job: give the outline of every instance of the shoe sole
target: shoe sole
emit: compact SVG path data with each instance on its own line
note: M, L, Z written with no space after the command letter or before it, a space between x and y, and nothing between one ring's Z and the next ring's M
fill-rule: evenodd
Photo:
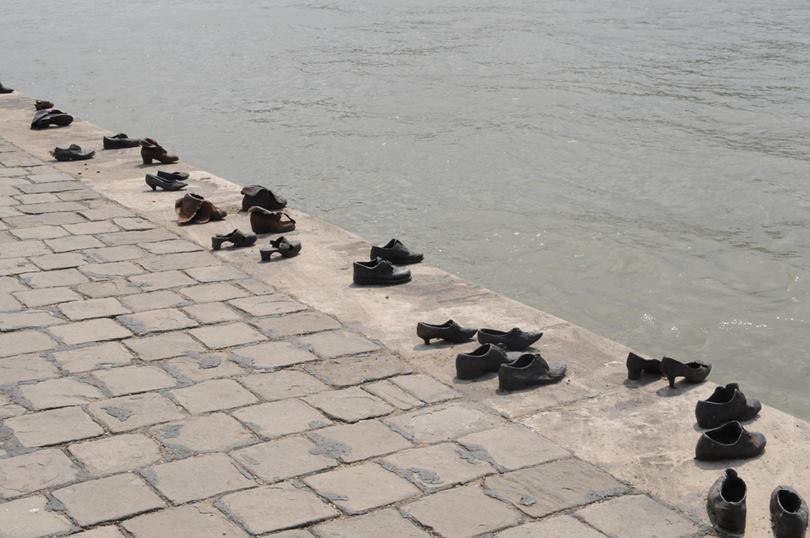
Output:
M361 278L355 278L354 283L358 285L391 285L402 284L412 281L410 276L406 279L392 280L388 279L382 280L377 279Z

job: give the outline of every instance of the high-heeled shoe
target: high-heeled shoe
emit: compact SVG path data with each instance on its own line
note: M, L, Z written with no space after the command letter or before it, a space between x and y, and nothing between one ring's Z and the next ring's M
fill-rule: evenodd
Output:
M479 329L477 335L479 343L484 344L488 343L495 344L499 344L505 346L507 350L514 351L524 351L541 338L544 333L537 331L526 332L516 327L508 331L501 331L493 329Z
M173 181L184 181L189 179L190 175L188 172L178 171L169 172L167 171L159 170L156 174L157 176L166 180Z
M178 161L179 157L176 155L171 155L156 141L150 138L146 138L140 141L141 147L141 156L144 164L151 164L155 160L163 164L170 164Z
M708 496L707 508L714 521L713 522L719 529L733 533L741 534L745 531L747 510L746 506L747 488L746 483L738 476L736 471L728 468L723 475L710 488Z
M775 538L804 538L808 524L808 505L795 489L785 486L779 486L772 493L770 505L772 528Z
M151 187L154 192L159 187L164 190L169 191L175 191L180 190L186 187L187 183L177 180L167 180L159 175L151 174L145 174L145 180L146 184Z
M627 355L626 364L628 372L628 380L640 380L642 373L645 373L661 377L661 361L657 359L645 359L638 355L632 352Z
M0 82L0 94L5 94L12 93L14 90L10 88L3 86L2 82L1 84Z
M696 362L682 363L674 359L668 357L664 357L661 362L661 370L663 374L668 379L670 388L675 388L674 382L677 377L684 377L687 382L692 383L701 383L706 379L711 371L711 365L706 363Z
M265 247L260 249L260 256L261 260L266 262L271 260L273 253L279 253L284 258L296 257L300 252L302 248L300 241L292 239L288 239L283 236L275 240L271 240L269 248Z
M219 234L212 237L212 250L220 250L224 242L231 242L236 247L246 247L251 246L256 243L257 237L255 234L245 234L237 228L228 234Z
M431 339L439 339L453 343L460 343L468 341L476 334L477 329L470 329L462 327L452 320L449 320L442 324L430 324L423 322L417 323L417 336L423 339L426 345L429 345Z

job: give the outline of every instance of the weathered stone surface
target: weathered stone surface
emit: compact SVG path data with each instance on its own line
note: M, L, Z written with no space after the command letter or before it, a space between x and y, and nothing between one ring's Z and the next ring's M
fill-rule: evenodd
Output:
M543 464L538 466L487 478L484 486L493 492L500 498L510 501L514 506L532 517L540 517L569 508L594 502L609 497L625 493L627 488L608 474L580 460L571 458Z
M136 246L132 245L126 245L115 247L107 247L85 250L84 253L89 259L99 263L125 261L138 259L146 255L144 251Z
M23 446L32 448L58 444L70 441L102 435L104 431L79 407L67 407L13 417L4 421L4 425L12 430L15 436Z
M233 418L223 413L215 413L210 415L191 417L185 420L168 423L152 429L153 435L159 439L163 444L177 455L183 456L195 453L225 451L255 442L256 438L241 424Z
M350 386L403 373L410 371L406 364L398 357L388 352L379 352L371 354L358 356L349 356L323 361L309 365L306 368L332 385L341 386Z
M200 251L203 248L194 243L180 239L174 239L170 240L148 243L144 243L139 246L153 254L165 254Z
M157 229L152 230L140 231L128 231L108 233L99 235L99 239L109 246L115 246L128 245L172 239L176 239L175 235L165 230ZM82 212L86 217L89 212ZM91 219L92 220L102 220L100 219ZM127 214L122 216L128 216L128 211Z
M364 419L385 415L393 411L393 408L378 398L364 391L358 387L352 387L346 389L322 392L304 397L304 400L323 411L328 415L347 422L354 422Z
M126 296L121 298L121 302L133 311L138 312L178 307L188 304L188 301L173 291L162 290Z
M324 358L333 358L345 355L362 353L376 350L380 347L373 342L358 334L345 331L329 331L310 335L299 338L299 342L310 348L318 355Z
M402 410L407 410L422 405L422 402L410 394L407 393L397 386L387 380L365 384L363 388L367 391L385 401L389 404Z
M129 231L148 230L157 227L152 222L138 217L120 217L118 218L113 218L111 221L125 231Z
M128 279L136 288L142 291L153 291L194 284L193 280L183 273L179 271L166 271L162 272L155 272L147 274L133 276Z
M394 509L384 509L365 515L328 522L315 527L319 537L330 538L388 537L393 538L429 538L428 534L417 527L411 522L405 519ZM572 536L568 538L576 538Z
M181 289L178 291L189 299L199 303L221 301L247 296L248 292L243 289L226 282L216 282L193 286Z
M510 471L570 456L569 452L525 427L513 423L496 428L476 433L461 438L457 441L462 444L475 454L478 458L486 460L493 464L500 470Z
M235 363L229 360L229 355L223 351L201 354L194 354L194 356L180 357L166 362L162 365L175 376L192 382L196 382L225 377L230 377L243 374L244 370Z
M166 332L198 326L198 323L191 319L178 309L161 309L120 316L116 319L121 323L127 327L136 334L141 335L156 332Z
M45 327L65 323L65 321L46 311L28 310L23 312L0 312L0 331L7 332L26 328Z
M317 312L302 311L302 312L273 317L267 317L254 320L250 322L264 333L273 338L279 338L289 336L300 335L336 329L340 328L340 323L334 319L324 314Z
M261 344L237 348L232 351L236 361L244 366L259 369L269 369L312 361L318 360L318 357L307 351L288 342L267 342Z
M57 308L68 318L74 321L103 317L110 317L130 312L116 299L111 297L107 298L91 299L60 304Z
M183 418L183 414L171 401L156 393L146 393L122 397L91 403L89 409L93 415L114 433L133 430L141 427Z
M300 437L288 437L280 440L263 443L234 451L230 455L256 476L269 483L275 482L329 468L336 466L338 462L332 458L316 453L314 444L307 439Z
M423 409L389 418L385 420L394 430L419 443L433 443L451 440L466 434L494 427L501 424L503 420L497 417L468 406L457 404L451 404L442 406Z
M285 529L307 525L335 517L340 513L311 493L303 489L299 489L288 483L282 483L270 486L266 486L227 495L222 499L222 503L230 513L240 520L247 530L254 534L262 534Z
M33 384L19 386L20 395L30 403L34 410L40 410L59 407L81 405L104 397L103 393L96 387L72 377L52 379Z
M56 213L36 215L30 215L8 216L4 217L4 221L11 227L29 227L45 225L56 225L76 223L86 221L83 217L76 213L72 212L64 212L60 213Z
M315 409L296 399L292 399L261 404L233 411L233 416L240 420L262 437L271 438L304 431L329 425L333 423Z
M234 280L244 278L248 276L231 265L216 265L186 269L186 273L199 282L212 282Z
M14 293L15 297L28 307L38 307L60 303L80 300L81 296L69 288L65 287L57 287L55 288L47 288L32 290L21 291Z
M44 255L50 254L50 250L46 248L43 242L38 240L24 240L22 241L10 241L3 243L3 247L0 251L0 258L13 258Z
M477 459L463 448L451 443L443 443L438 445L408 450L387 456L381 462L385 468L409 480L427 491L435 491L471 481L485 475L492 473L496 470L487 463Z
M79 483L57 490L53 492L54 497L64 504L70 516L83 526L119 519L164 506L164 504L156 494L151 491L141 478L131 473L126 473L105 478Z
M186 269L196 267L210 266L219 264L219 260L207 252L189 252L191 253L168 254L149 256L141 259L139 262L143 267L149 271L162 271ZM148 233L146 232L122 232L125 233ZM155 229L150 232L155 232Z
M353 424L332 426L309 433L309 437L318 445L318 451L339 459L343 462L351 463L413 447L412 444L377 420L369 420Z
M407 481L384 469L375 463L366 463L357 466L346 467L305 478L304 482L324 497L331 501L348 514L355 514L381 506L399 501L420 494L419 490Z
M98 263L87 264L79 267L79 270L94 280L109 280L118 277L124 277L144 273L143 269L131 262L125 261L120 262Z
M87 209L80 211L80 214L88 220L104 220L116 217L123 217L132 216L132 213L128 210L120 206L112 204L106 204L92 209ZM137 240L133 242L138 242Z
M59 372L51 363L41 356L35 355L21 355L9 358L0 359L0 384L13 384L22 381L45 379L52 378L58 376Z
M50 332L66 344L70 345L125 338L132 335L127 329L110 319L93 319L56 326L48 328Z
M201 323L208 324L222 323L232 321L241 320L241 315L223 303L219 302L212 302L210 303L198 304L185 307L183 310L193 318Z
M161 456L159 447L155 441L142 434L122 434L95 440L72 444L68 448L72 455L85 466L89 472L100 475L128 471L151 464L159 460Z
M316 378L306 373L290 369L286 369L276 372L251 375L241 378L240 382L254 392L258 394L265 400L278 400L311 394L325 390L329 390L329 387Z
M33 215L37 215L45 213L66 212L71 212L78 211L85 208L82 204L75 202L50 202L52 203L23 204L15 206L15 209L20 212ZM27 188L27 186L19 186L22 188ZM31 187L40 187L31 185Z
M68 252L78 250L103 247L105 245L93 236L67 236L65 237L45 240L45 244L52 250L55 252Z
M18 186L19 190L28 194L63 192L73 190L81 189L83 188L82 184L74 180L70 180L64 181L41 183L27 185L23 184ZM74 211L87 209L82 204L75 204L75 208L69 209L67 211Z
M306 306L290 299L289 297L281 295L263 295L242 298L229 301L231 305L254 316L265 316L285 314L299 311L306 310Z
M92 371L93 376L101 381L108 389L113 396L118 396L173 387L176 385L176 379L157 367L141 365Z
M620 536L624 538L679 538L693 536L698 530L697 526L683 516L645 496L639 495L622 497L586 507L576 513L586 522L609 536Z
M119 231L119 229L113 222L107 221L96 221L94 222L89 222L64 225L64 228L74 235L80 235L95 234Z
M30 264L26 258L10 258L8 259L0 259L0 275L13 275L35 271L39 268L31 263Z
M9 202L9 205L18 205L13 203L14 199L21 204L32 204L50 202L57 202L61 200L51 193L39 193L37 194L17 194L16 196L8 197L3 196L3 202Z
M284 531L268 535L268 537L273 538L314 538L313 534L307 530L303 529L294 529L292 530Z
M48 536L69 531L71 527L70 521L59 513L47 510L48 499L43 496L36 496L0 504L0 536L15 538L35 538Z
M7 312L20 311L23 307L21 303L14 298L11 294L5 293L0 293L0 312Z
M238 538L247 537L246 533L233 523L228 520L215 508L207 503L198 503L193 505L177 507L136 517L123 523L123 527L137 538L154 538L158 537L185 538Z
M23 291L27 289L17 278L13 277L0 277L0 292L5 293L11 293L21 291Z
M106 342L99 344L93 344L71 350L54 352L53 356L57 363L66 371L71 373L82 372L102 368L128 364L132 358L132 354L122 345L118 342Z
M440 492L416 501L403 507L401 510L444 538L469 538L515 525L520 522L519 514L502 503L484 494L482 490L475 486L465 486Z
M109 297L125 295L139 292L139 288L134 284L122 279L118 278L114 280L90 282L82 284L76 287L77 291L89 297L94 298Z
M173 357L186 354L200 352L206 350L202 345L183 332L170 332L153 336L125 340L124 344L137 354L143 360L149 361Z
M0 357L5 357L49 350L57 345L55 341L45 334L34 330L23 330L8 334L0 334Z
M390 381L426 403L434 403L454 399L462 396L459 392L427 375L421 374L411 374L392 378Z
M198 414L212 411L244 406L258 402L257 398L234 380L226 379L205 381L189 387L173 390L172 394L175 399L192 414Z
M538 522L532 522L497 533L497 538L534 538L538 537L557 538L606 538L605 535L569 516L557 516Z
M217 453L190 458L155 466L148 470L147 476L154 486L164 495L175 503L182 503L205 498L222 493L250 487L257 485L254 481L244 476L235 466L229 457L224 454Z
M212 349L218 349L265 340L266 338L248 325L244 323L230 323L230 324L200 327L189 331L193 336L201 341L207 346Z
M57 449L45 449L34 452L0 460L0 497L7 499L17 497L31 492L64 484L72 481L78 478L79 473L69 458L61 451Z
M115 527L110 525L108 526L98 527L91 530L70 535L73 538L127 538Z
M26 228L18 228L9 230L13 235L22 240L34 239L41 240L62 237L70 234L63 228L59 226L45 225Z
M88 278L75 269L71 268L72 269L53 270L38 272L21 274L20 277L27 285L33 288L47 288L63 286L72 286L88 282Z

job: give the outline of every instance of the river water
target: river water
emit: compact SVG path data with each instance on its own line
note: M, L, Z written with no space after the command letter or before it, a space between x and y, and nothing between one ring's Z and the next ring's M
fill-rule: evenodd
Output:
M176 0L127 2L2 0L0 19L0 81L113 130L155 138L187 160L240 183L265 183L287 196L293 205L381 243L394 235L425 251L428 262L634 347L642 354L712 362L714 382L740 381L747 395L809 418L810 282L810 6L806 0L540 0L380 0L285 2Z

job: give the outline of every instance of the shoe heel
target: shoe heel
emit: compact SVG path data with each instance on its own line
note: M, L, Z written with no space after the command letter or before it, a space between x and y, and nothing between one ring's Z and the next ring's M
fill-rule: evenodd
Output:
M675 387L675 382L676 376L674 375L669 375L668 373L667 378L669 383L669 387L672 389L676 388Z
M149 185L153 191L156 191L157 189L155 185Z
M223 240L216 238L212 238L212 250L220 250L223 242Z
M429 345L430 343L430 339L428 338L423 338L425 345Z
M635 381L640 379L641 378L642 370L641 368L628 368L628 374L627 376L628 380L632 380Z
M152 158L148 157L142 157L143 163L147 165L152 164L153 160Z

